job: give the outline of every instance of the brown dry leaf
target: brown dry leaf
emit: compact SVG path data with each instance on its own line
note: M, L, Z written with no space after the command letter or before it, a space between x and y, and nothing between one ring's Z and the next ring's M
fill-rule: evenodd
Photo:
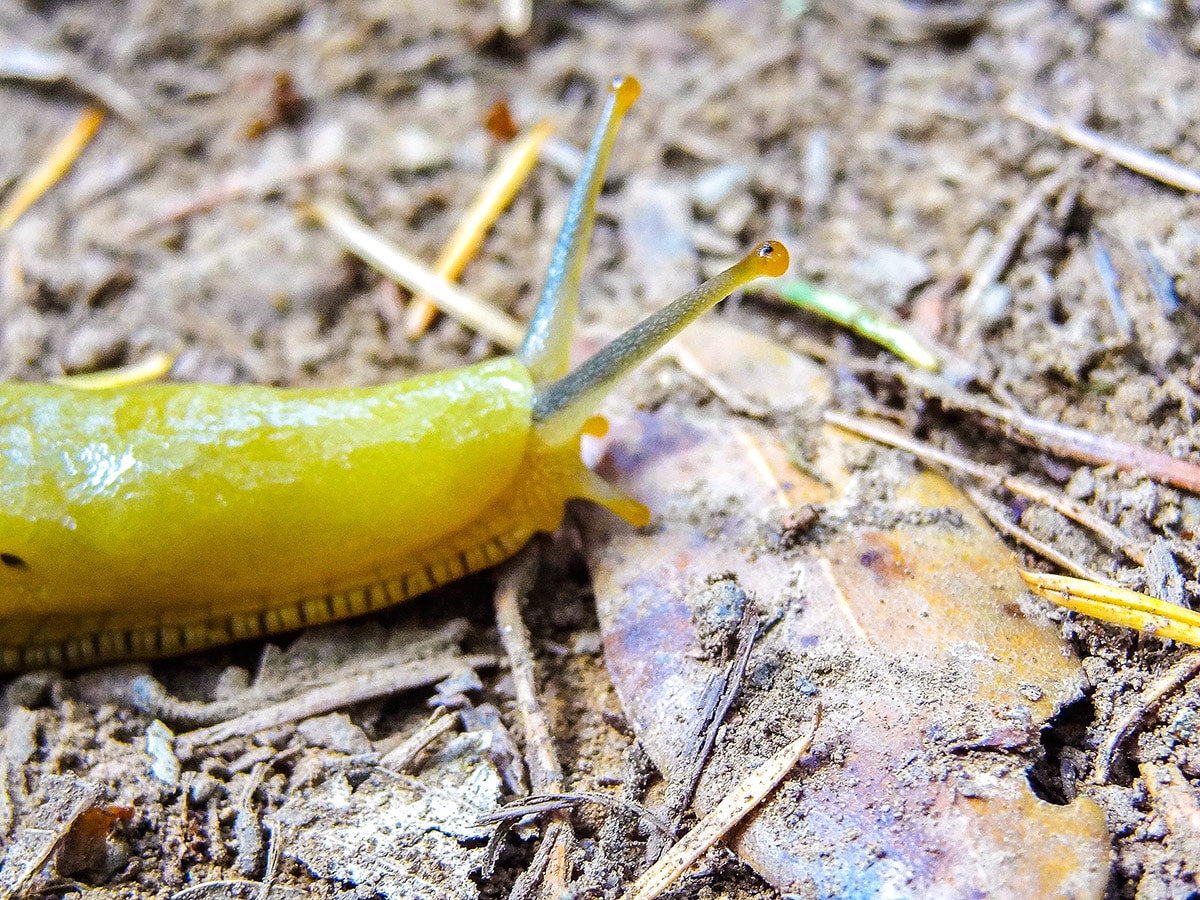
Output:
M738 853L778 888L808 897L1102 897L1108 877L1109 849L1103 813L1087 798L1059 807L1036 798L1024 773L1042 727L1059 708L1080 696L1080 663L1047 622L1035 620L1008 551L962 495L941 477L915 469L907 458L817 424L765 425L732 418L716 403L701 411L668 405L615 426L611 458L618 482L659 514L656 523L639 534L599 514L589 517L589 550L608 666L631 722L660 769L675 770L708 677L721 665L704 648L729 615L711 600L731 593L704 589L717 579L737 582L768 619L780 617L755 651L740 702L699 786L696 807L706 813L728 788L802 726L820 697L826 722L808 760L732 842ZM709 335L689 348L702 358L715 349L725 378L739 378L738 352L757 362L753 374L733 388L775 407L775 385L822 382L816 367L761 340L709 325ZM786 518L806 503L818 516L800 535L783 527ZM789 460L790 442L812 452L800 467ZM783 370L768 378L761 369L768 358Z

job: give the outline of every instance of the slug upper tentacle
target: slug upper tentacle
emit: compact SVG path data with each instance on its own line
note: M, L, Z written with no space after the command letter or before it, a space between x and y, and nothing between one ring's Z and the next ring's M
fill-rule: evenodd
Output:
M631 329L574 371L566 372L584 253L593 224L595 203L619 119L639 93L635 78L615 80L556 246L545 289L518 355L372 388L315 390L181 384L146 385L85 391L57 385L9 384L0 389L0 671L46 666L78 667L120 658L165 656L382 609L515 554L536 532L556 529L570 498L593 499L637 526L646 523L649 511L584 466L579 455L580 434L597 434L596 406L617 380L713 304L758 276L781 274L788 264L783 245L766 241L744 259Z

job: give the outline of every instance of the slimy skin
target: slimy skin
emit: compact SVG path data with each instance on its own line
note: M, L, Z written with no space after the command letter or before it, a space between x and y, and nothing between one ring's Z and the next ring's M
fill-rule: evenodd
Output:
M181 384L143 385L92 390L56 385L11 384L0 387L0 671L90 665L118 659L159 657L334 620L386 607L498 562L520 550L536 532L557 529L567 500L580 497L602 504L635 525L646 524L649 512L582 465L579 438L599 428L592 411L618 379L707 308L757 276L781 274L788 264L784 247L767 241L743 260L632 329L573 372L566 372L579 277L606 160L621 115L637 95L637 82L628 77L615 82L570 206L541 301L518 355L377 387L323 390Z

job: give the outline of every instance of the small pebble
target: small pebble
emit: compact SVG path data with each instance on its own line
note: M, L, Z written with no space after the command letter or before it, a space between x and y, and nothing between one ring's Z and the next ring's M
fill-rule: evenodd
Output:
M97 371L119 365L125 356L128 345L127 338L121 329L115 325L91 325L81 328L69 337L60 355L59 361L63 371L69 374Z

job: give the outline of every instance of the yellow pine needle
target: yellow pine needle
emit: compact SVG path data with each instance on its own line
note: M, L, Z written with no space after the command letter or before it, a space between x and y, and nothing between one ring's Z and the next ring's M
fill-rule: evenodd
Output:
M468 261L474 257L488 232L524 183L537 160L542 145L552 132L552 126L543 120L514 140L490 174L472 204L452 233L433 268L437 274L450 281L456 280ZM427 295L416 296L407 313L405 326L407 336L413 340L425 332L436 314L437 306Z
M79 117L68 132L52 147L46 157L23 177L0 212L0 234L7 232L26 211L45 193L65 175L94 137L104 119L104 112L96 108L87 108Z
M1020 570L1020 575L1032 592L1056 604L1104 621L1148 632L1160 637L1200 646L1200 613L1155 598L1139 592L1072 577Z
M164 352L154 352L139 362L98 372L75 375L62 376L50 379L53 383L80 390L102 390L140 384L160 379L169 372L175 361L175 357Z

